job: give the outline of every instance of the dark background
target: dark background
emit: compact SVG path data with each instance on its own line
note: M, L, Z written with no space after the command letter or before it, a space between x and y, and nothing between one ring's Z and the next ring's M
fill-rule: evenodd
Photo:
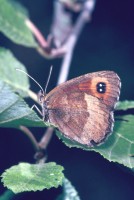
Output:
M126 1L116 0L109 1L105 0L98 0L94 11L92 21L86 25L80 37L75 49L68 80L69 79L90 72L102 70L113 70L117 72L122 81L121 100L132 100L134 97L134 27L133 19L134 21L133 1L131 0ZM67 178L70 180L77 190L82 200L108 200L130 200L134 199L134 175L124 167L120 166L115 163L111 163L95 152L88 152L73 148L71 150L67 147L55 136L54 136L48 148L48 161L54 161L64 166L65 170L64 172ZM51 64L54 66L48 89L48 91L55 87L60 69L61 59L47 60L43 58L33 49L15 45L1 34L0 35L0 44L12 50L17 58L26 66L29 73L31 75L44 87ZM1 144L0 159L1 161L0 174L7 168L20 162L34 162L33 156L34 154L31 144L27 138L21 132L14 129L0 129L1 135L0 146ZM53 7L53 1L47 0L40 0L36 1L30 0L21 0L22 4L29 10L30 18L37 26L46 37L49 32L52 19ZM56 198L57 194L61 192L61 188L57 189L45 190L43 192L31 193L24 193L15 197L15 199L27 199L52 200ZM33 129L33 131L38 140L42 135L44 130L37 128ZM40 89L31 81L31 89L36 92ZM4 188L1 185L0 189L0 193L4 192ZM32 106L34 102L30 102Z

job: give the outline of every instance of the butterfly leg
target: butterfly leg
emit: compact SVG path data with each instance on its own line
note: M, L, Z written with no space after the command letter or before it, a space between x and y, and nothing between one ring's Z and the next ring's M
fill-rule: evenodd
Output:
M38 107L34 104L31 108L33 111L34 107L42 117L43 115L41 111L40 111Z

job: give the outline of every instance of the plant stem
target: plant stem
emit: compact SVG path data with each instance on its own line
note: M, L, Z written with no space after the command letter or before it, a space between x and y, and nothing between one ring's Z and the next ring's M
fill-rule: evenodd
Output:
M47 129L45 133L41 139L39 143L39 145L41 149L46 149L50 141L53 134L54 129L51 127L47 128Z
M22 132L26 134L32 143L33 146L36 152L40 150L39 144L38 143L31 131L26 127L25 126L21 126L19 127Z
M91 20L91 15L95 5L95 0L89 0L85 2L83 6L83 10L78 18L70 36L69 37L67 41L64 45L63 49L66 49L66 52L64 56L60 71L59 76L57 83L57 85L58 85L66 81L69 73L70 65L73 53L74 48L81 32L84 26L87 22L90 18Z
M80 15L77 20L69 37L66 42L61 48L62 49L63 49L64 54L62 63L58 79L57 81L57 85L58 85L66 81L67 80L70 68L71 65L70 65L72 58L74 48L81 32L84 26L91 18L92 12L94 9L95 4L96 0L88 0L83 4L83 8ZM20 129L25 133L26 133L32 142L34 147L37 152L43 152L43 150L45 150L50 142L51 139L53 134L53 128L47 128L47 130L41 139L39 143L36 140L31 132L25 127L21 126ZM28 21L27 24L34 34L38 41L42 47L48 47L48 43L47 42L39 31L32 23ZM37 102L37 95L35 94L30 90L29 91L29 96ZM44 162L46 161L46 157L44 156L40 158L36 158L38 159L38 162Z
M48 44L44 37L38 29L31 21L27 19L26 22L26 24L28 27L32 32L37 39L39 44L44 48L47 48L48 46Z
M83 8L83 10L78 19L79 20L77 20L72 32L63 48L67 49L66 50L66 52L63 58L63 59L59 75L57 82L57 86L58 85L66 81L67 80L70 68L71 65L70 65L73 53L73 51L79 36L83 28L87 21L88 20L91 18L91 15L94 8L95 2L95 0L90 0L86 2L85 1ZM48 144L50 141L52 137L53 133L53 128L48 128L46 132L42 138L40 142L41 148L47 148Z

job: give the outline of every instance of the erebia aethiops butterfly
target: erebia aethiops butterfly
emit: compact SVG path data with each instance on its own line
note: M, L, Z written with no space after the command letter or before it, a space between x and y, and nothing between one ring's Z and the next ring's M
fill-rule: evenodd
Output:
M113 112L116 104L119 98L121 84L120 79L116 73L112 71L101 71L99 72L89 73L73 79L61 84L55 88L47 94L46 94L41 87L41 93L39 99L42 106L42 115L44 120L49 122L58 127L59 131L63 133L64 136L81 144L91 147L104 141L108 134L112 132L114 123Z

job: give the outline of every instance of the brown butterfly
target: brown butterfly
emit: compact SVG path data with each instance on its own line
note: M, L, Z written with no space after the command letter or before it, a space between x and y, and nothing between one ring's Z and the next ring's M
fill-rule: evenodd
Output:
M86 74L63 83L56 87L46 95L46 89L48 84L48 80L46 85L45 92L38 82L25 72L19 69L16 69L26 74L33 80L38 84L41 89L39 97L39 101L42 107L42 111L41 113L37 107L37 109L41 114L43 116L43 120L51 123L56 126L63 135L71 140L75 141L81 144L91 147L98 144L101 144L113 130L114 121L113 112L116 104L119 98L121 84L120 79L116 73L112 71L103 71ZM50 74L48 79L49 81Z
M43 119L51 123L56 126L63 135L71 140L76 141L81 144L86 145L90 147L94 146L95 144L99 144L103 142L107 136L112 132L114 123L113 112L116 104L119 98L121 84L120 79L116 73L112 71L102 71L86 74L63 83L56 87L46 95L44 92L40 95L40 102L42 106L42 111Z

